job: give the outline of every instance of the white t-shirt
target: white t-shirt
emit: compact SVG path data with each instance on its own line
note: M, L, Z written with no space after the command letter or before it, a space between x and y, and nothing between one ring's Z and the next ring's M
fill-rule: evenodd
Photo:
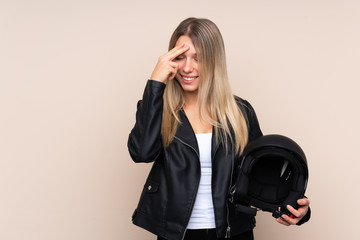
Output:
M187 229L208 229L215 228L215 220L213 204L211 184L212 172L211 146L212 133L204 133L202 134L196 134L196 136L199 148L201 171L201 176L200 183L197 194L195 202Z

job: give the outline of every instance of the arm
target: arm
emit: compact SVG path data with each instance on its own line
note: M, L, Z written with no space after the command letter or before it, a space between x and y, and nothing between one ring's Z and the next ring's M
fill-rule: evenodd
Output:
M166 85L157 81L149 80L146 85L142 100L138 101L136 116L136 122L128 138L128 150L134 162L151 162L155 160L161 152L162 147L161 132L161 127L163 104L163 93Z
M159 58L158 62L153 71L152 75L145 88L142 100L138 102L135 125L130 134L128 140L128 149L132 159L136 162L150 162L155 161L162 151L163 147L161 133L161 129L163 106L163 95L167 81L172 80L177 72L177 63L173 62L175 58L189 49L185 44L181 44Z

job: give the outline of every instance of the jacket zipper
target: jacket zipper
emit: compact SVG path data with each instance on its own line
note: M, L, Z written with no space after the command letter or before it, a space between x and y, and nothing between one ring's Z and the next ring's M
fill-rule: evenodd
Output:
M230 238L230 234L231 228L229 218L229 211L230 213L229 206L229 200L226 201L227 211L227 223L228 225L226 231L225 238ZM234 167L234 159L232 156L231 160L232 162L231 167L230 184L228 190L228 196L230 195L232 184L233 175Z
M198 158L198 161L200 161L200 157L198 153L195 148L194 148L190 145L183 141L179 138L175 136L175 138L181 142L183 144L191 148L196 154ZM196 198L196 194L198 190L199 184L199 179L198 179L196 187L195 195L194 199ZM186 230L187 229L185 229L182 237L182 240L185 238ZM188 219L186 227L184 228L186 228L190 220L190 216L189 215ZM193 209L193 208L195 201L195 199L192 203L191 209Z

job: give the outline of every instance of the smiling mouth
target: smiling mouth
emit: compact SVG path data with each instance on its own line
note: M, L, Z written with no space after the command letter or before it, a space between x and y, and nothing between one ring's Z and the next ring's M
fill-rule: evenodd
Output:
M183 79L184 80L187 82L191 82L198 78L198 76L185 76L181 75L181 76Z

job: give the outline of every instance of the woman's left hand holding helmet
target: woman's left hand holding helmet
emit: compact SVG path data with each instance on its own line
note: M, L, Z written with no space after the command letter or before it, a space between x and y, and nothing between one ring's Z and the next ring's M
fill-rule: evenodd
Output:
M293 217L287 216L289 215L284 214L279 218L276 219L277 222L286 226L295 225L306 215L309 209L309 206L310 202L308 198L302 198L297 201L297 203L299 206L299 208L297 210L291 206L289 205L287 206L288 212L289 210Z

